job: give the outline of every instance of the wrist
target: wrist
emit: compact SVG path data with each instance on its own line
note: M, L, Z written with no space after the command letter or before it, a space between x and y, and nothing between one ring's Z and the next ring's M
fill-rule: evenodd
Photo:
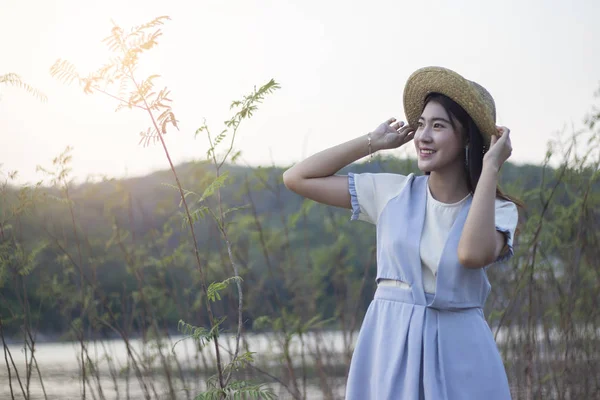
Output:
M485 170L486 171L490 173L498 174L500 169L500 166L495 162L493 160L487 159L484 157L482 165L482 174Z
M372 154L373 154L383 149L383 148L379 142L379 141L375 139L373 132L370 132L365 135L366 139L365 140L368 151ZM369 136L370 138L370 149L369 146Z

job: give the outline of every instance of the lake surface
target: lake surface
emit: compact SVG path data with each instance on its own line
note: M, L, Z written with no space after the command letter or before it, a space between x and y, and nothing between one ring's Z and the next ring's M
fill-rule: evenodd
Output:
M139 338L130 340L130 349L144 367L140 372L142 379L138 379L132 366L128 365L127 348L123 340L90 341L86 344L93 366L87 374L90 383L86 387L86 400L121 399L135 400L147 398L146 392L153 399L171 399L162 359L171 366L172 388L177 399L191 400L204 390L207 377L213 374L214 365L211 361L215 346L210 345L201 352L197 351L192 340L177 335L159 345L156 341L145 341ZM318 400L326 398L322 392L323 383L330 388L330 392L335 399L343 399L347 360L346 342L352 349L357 334L345 340L342 332L332 331L306 335L304 339L304 348L297 338L291 342L289 357L295 368L298 385L306 388L307 398ZM43 379L44 389L49 400L81 399L83 395L80 372L81 349L78 342L48 342L36 344L36 360ZM286 369L281 335L265 334L246 334L244 343L255 355L255 365L275 376L282 377ZM27 394L25 360L28 355L22 345L12 344L8 347L18 370L23 389ZM276 383L257 370L250 370L249 378L257 382L268 382L280 399L293 399L285 385L291 386L290 382ZM545 345L543 329L536 331L537 343L536 361L549 363L561 356ZM11 393L5 358L0 367L0 400L11 399ZM30 377L28 399L45 399L38 375L34 369ZM498 333L497 342L501 349L510 335L511 339L525 334L523 330L503 329ZM220 338L222 357L228 358L228 354L234 346L234 337L223 334ZM335 366L336 376L319 376L317 358L329 367ZM16 399L24 399L22 391L13 370L11 380ZM505 352L506 359L517 362L522 360L523 354L519 351ZM554 331L550 336L551 343L560 338ZM302 378L303 361L307 372L306 382Z
M95 364L97 373L87 373L91 383L86 388L86 399L145 399L144 391L132 367L128 367L127 347L123 340L103 340L87 342L88 354ZM79 342L48 342L36 343L35 354L38 367L41 373L46 394L49 400L81 399L83 395L80 371L81 349ZM210 345L201 352L196 351L193 341L176 335L161 347L163 355L176 370L173 385L177 399L192 399L205 388L205 381L214 365L210 360L214 352L214 346ZM152 399L170 399L165 373L162 367L158 344L154 341L144 341L139 338L130 340L130 348L146 366L143 375ZM282 346L278 336L271 334L247 334L244 341L251 351L256 352L255 364L265 370L282 366ZM26 386L27 379L25 361L29 355L24 350L22 345L13 344L8 346L23 386L22 390L13 370L11 380L16 399L24 399L23 391L27 393L29 399L46 399L36 370L32 371L28 392ZM338 332L326 332L317 337L313 335L306 337L305 344L308 352L314 350L317 344L321 351L334 356L337 362L343 350L342 334ZM5 360L0 369L0 400L11 399L11 392ZM317 382L312 377L306 384L307 399L320 399L324 398ZM330 377L336 398L343 398L345 376ZM300 341L294 340L290 348L291 359L294 365L301 367ZM222 335L221 339L222 357L235 345L234 337ZM269 384L281 400L293 398L281 384ZM271 381L255 371L250 378L257 382ZM306 354L307 364L311 363L310 356ZM186 382L182 382L179 376L183 376Z

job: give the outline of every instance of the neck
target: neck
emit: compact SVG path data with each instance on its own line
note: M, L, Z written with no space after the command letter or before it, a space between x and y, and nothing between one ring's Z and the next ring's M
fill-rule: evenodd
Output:
M429 177L428 183L431 193L435 200L448 204L455 203L466 197L469 193L467 182L467 176L463 166L459 165L455 168L445 168L440 171L432 171Z

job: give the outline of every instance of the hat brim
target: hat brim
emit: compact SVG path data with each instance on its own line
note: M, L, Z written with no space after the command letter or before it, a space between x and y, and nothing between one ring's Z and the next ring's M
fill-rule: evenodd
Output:
M427 67L415 71L408 79L404 89L403 100L405 114L409 125L415 128L423 110L426 97L431 93L440 93L455 101L469 114L482 134L485 143L488 147L492 137L497 134L495 116L495 106L489 93L485 92L490 97L486 99L481 91L482 87L478 89L475 83L468 80L457 73L448 69L440 67Z

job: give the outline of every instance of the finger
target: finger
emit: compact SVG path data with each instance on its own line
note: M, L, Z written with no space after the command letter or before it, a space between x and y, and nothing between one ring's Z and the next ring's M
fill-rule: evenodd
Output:
M510 129L504 126L496 126L496 129L500 136L504 135L505 133L508 134L510 133Z
M414 137L413 131L408 131L408 132L404 134L400 133L398 135L395 141L395 142L398 147L411 141Z
M403 140L405 143L413 139L414 137L415 131L411 129L409 129L402 131L401 129L400 133L401 131L401 136L403 139Z
M403 128L407 125L403 122L405 121L401 121L396 124L396 128L395 128L396 130L405 129Z
M397 131L400 133L405 133L406 131L413 130L411 126L407 124L405 124Z
M498 140L498 136L495 135L491 137L491 141L490 148L495 145L495 144Z
M509 131L506 127L503 131L502 135L498 138L498 140L504 142L502 143L506 143L510 141L510 129Z
M396 118L392 117L390 118L386 121L388 124L391 124L396 121Z
M398 130L399 135L403 136L408 135L415 132L414 131L414 130L409 127L409 126L405 126Z
M405 125L404 121L400 121L398 122L394 123L396 124L391 125L391 128L395 129L396 130L397 130L404 126Z

